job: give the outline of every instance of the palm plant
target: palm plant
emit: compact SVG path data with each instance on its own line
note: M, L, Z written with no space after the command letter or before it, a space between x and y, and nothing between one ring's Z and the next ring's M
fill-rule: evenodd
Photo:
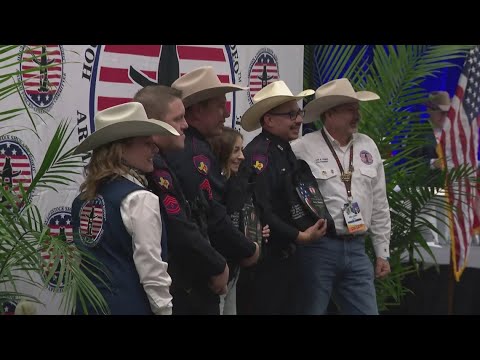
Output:
M75 306L77 298L83 299L82 304L86 301L93 304L95 308L104 313L108 311L105 300L87 276L88 270L84 265L89 265L94 269L101 270L94 260L60 237L49 234L49 228L44 222L38 208L33 202L32 194L41 187L47 191L57 191L58 185L67 185L73 182L72 175L78 174L83 165L81 158L72 154L74 149L68 149L67 144L74 129L68 121L62 120L58 125L50 141L42 162L29 187L25 189L21 182L16 186L10 186L2 181L0 207L0 299L11 300L26 299L39 303L38 299L31 295L18 291L18 284L26 283L42 289L50 285L52 278L56 278L56 285L51 290L55 293L63 292L61 306L65 312L70 312ZM22 74L40 72L42 65L24 70L21 66L22 56L18 56L21 47L14 45L0 46L0 104L12 96L19 96L23 103L23 107L13 108L2 107L0 114L0 122L11 126L2 128L2 135L27 130L41 141L37 131L36 120L44 121L39 115L31 113L20 95L21 82L17 78L23 78ZM31 126L25 128L10 125L12 120L21 117L29 118ZM34 274L44 274L40 283ZM49 254L49 258L40 256L41 252ZM78 261L82 256L82 262Z
M447 206L437 199L435 195L439 189L428 185L427 170L415 156L427 131L431 131L430 126L422 121L423 111L418 110L427 99L428 93L420 84L428 77L437 75L442 68L456 66L451 60L464 57L472 46L461 45L433 46L429 45L365 46L353 46L310 45L305 47L305 72L304 83L305 87L314 88L331 80L342 77L349 78L356 90L363 89L376 92L381 100L363 103L361 107L362 122L359 127L359 131L368 135L375 141L384 160L387 183L387 193L391 211L392 229L390 262L392 269L391 275L385 280L376 282L378 304L380 310L385 310L388 305L398 304L407 291L402 285L402 280L409 273L417 270L414 254L421 255L420 249L424 249L434 258L433 254L418 230L423 226L438 232L422 214L427 206ZM476 181L472 169L462 168L443 172L438 180L442 184L447 178L450 184L467 179ZM373 259L373 247L369 244L367 250Z

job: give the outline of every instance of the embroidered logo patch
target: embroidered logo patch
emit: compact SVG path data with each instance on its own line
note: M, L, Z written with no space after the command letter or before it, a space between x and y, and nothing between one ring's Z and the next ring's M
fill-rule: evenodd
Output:
M212 197L212 192L210 184L208 180L209 179L204 179L204 180L200 185L200 189L206 191L208 195L208 199L211 200L213 196Z
M171 174L166 171L162 170L158 170L154 172L154 176L156 181L160 186L160 187L165 189L167 190L172 188L172 181Z
M252 165L255 170L256 173L258 174L262 172L266 167L268 163L268 159L266 155L260 154L254 154L252 157Z
M360 157L362 162L368 165L371 165L373 162L373 157L368 151L364 150L363 149L360 153Z
M83 244L88 247L95 247L99 242L103 234L103 225L106 220L106 212L104 200L101 195L97 195L97 197L84 203L80 211L80 239Z
M163 199L163 203L165 207L168 214L171 215L176 215L180 213L180 207L178 202L175 197L174 197L170 195L166 195Z
M204 155L198 155L193 157L193 161L195 166L200 173L204 175L207 175L210 167L210 159Z

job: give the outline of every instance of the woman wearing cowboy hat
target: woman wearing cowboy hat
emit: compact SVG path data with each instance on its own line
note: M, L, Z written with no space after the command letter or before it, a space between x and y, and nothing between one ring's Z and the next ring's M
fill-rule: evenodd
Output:
M159 151L152 139L152 134L179 135L177 131L169 125L160 121L148 118L142 105L136 101L109 108L99 112L95 117L95 131L80 144L74 152L78 154L93 150L90 162L86 169L86 177L80 188L81 193L74 201L72 207L72 220L75 244L94 257L100 264L102 271L92 270L99 276L90 276L92 281L97 287L107 302L111 314L130 314L134 315L163 314L171 314L172 300L169 290L171 279L167 272L167 264L161 257L165 258L165 231L162 226L158 197L145 189L147 184L144 174L153 171L153 157ZM86 305L89 314L98 312L89 305L88 299L80 298L77 302L77 313L83 313L80 303ZM84 266L91 266L89 261L84 257Z

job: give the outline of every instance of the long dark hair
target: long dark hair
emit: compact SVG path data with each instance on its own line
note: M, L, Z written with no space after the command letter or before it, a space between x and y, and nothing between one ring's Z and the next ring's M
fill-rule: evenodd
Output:
M231 176L230 170L228 166L228 161L233 151L234 145L238 137L243 138L243 136L236 130L229 127L224 126L222 134L211 138L209 141L212 147L212 149L219 162L223 172L227 179Z

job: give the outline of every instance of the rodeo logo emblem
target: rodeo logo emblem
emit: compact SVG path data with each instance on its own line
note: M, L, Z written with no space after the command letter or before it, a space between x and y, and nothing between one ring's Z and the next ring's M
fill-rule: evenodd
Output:
M20 187L21 185L26 193L27 192L32 182L34 176L35 168L32 155L28 148L23 144L19 138L12 136L5 135L0 137L0 173L1 183L4 189L12 191L17 195L19 199L22 199ZM2 194L0 202L2 202L6 200ZM22 206L22 202L17 203L17 205Z
M18 77L18 81L22 84L23 89L22 96L28 105L38 112L44 113L49 111L60 95L64 85L65 75L63 65L65 62L64 50L62 45L22 45L18 57L21 72Z
M235 83L235 71L238 65L233 54L238 56L237 52L232 50L232 46L224 45L103 45L87 49L89 62L84 64L82 77L90 81L89 115L91 132L94 132L94 117L95 113L109 107L131 101L136 92L147 85L162 85L169 86L182 75L200 66L211 65L214 69L221 82ZM235 117L235 93L228 93L226 106L230 112L230 117L225 120L228 125Z
M0 299L0 307L1 305L0 311L0 315L15 315L15 310L18 303L18 301L17 299L11 300L13 299Z
M257 53L250 63L248 74L248 86L249 88L247 97L250 105L253 105L253 98L257 92L269 84L279 79L279 73L278 58L270 48L263 48L257 52Z
M73 232L71 212L71 208L67 207L58 207L51 210L48 215L45 224L50 228L50 235L60 239L68 244L73 243ZM60 269L61 263L59 262L55 271L48 284L48 289L53 290L57 287L61 290L63 290L64 285L63 281L60 281ZM56 260L48 251L42 251L41 256L43 260L44 268L42 275L46 280L48 275L47 266L53 266Z

